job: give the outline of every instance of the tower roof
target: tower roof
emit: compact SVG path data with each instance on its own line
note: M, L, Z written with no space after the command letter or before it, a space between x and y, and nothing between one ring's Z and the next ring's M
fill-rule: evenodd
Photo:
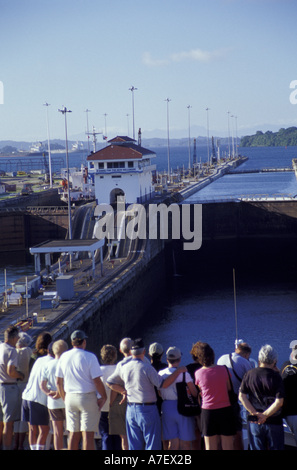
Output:
M123 160L131 160L133 159L140 160L147 157L156 157L156 153L139 145L135 144L135 140L125 136L117 136L109 141L110 145L98 151L91 154L87 157L87 161L100 161Z

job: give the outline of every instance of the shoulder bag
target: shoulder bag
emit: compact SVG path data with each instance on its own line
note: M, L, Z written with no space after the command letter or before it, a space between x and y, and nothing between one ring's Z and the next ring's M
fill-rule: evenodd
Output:
M177 405L179 414L189 417L194 416L198 416L201 412L201 408L199 403L197 399L191 395L190 391L187 385L185 378L185 373L183 373L183 380L175 384L177 392Z

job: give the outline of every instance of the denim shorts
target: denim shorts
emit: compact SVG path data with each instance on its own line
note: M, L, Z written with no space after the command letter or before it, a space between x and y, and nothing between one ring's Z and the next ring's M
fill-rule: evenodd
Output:
M178 413L177 406L177 400L165 400L162 404L162 412L161 416L162 430L162 436L163 440L171 440L175 438L185 441L190 441L195 440L195 417L185 417Z

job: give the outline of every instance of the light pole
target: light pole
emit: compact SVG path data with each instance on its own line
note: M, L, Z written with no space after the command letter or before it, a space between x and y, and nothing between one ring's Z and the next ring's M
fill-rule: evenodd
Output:
M191 168L191 148L190 131L190 112L191 106L189 105L187 106L188 110L188 119L189 135L189 171Z
M230 158L230 124L229 119L230 111L227 112L228 116L228 158Z
M67 113L73 112L69 110L64 106L63 108L58 110L60 112L64 115L65 121L65 132L66 152L66 161L67 181L68 207L69 235L68 237L71 241L72 237L72 231L71 210L70 191L69 170L69 165L68 148L67 127Z
M235 116L235 126L236 138L235 143L236 141L235 151L235 155L237 159L238 156L238 144L237 139L238 141L237 136L238 138L237 131L237 116Z
M208 168L210 163L209 150L209 119L208 114L209 108L206 108L207 116L207 144L208 160Z
M231 130L232 134L231 138L232 136L232 158L236 157L235 156L234 143L234 130L233 119L232 120L232 125ZM231 118L235 118L234 117L232 114L231 117Z
M132 107L133 123L133 140L135 140L135 131L134 114L134 91L135 91L138 89L133 86L130 88L129 89L132 93Z
M167 134L168 158L168 177L167 179L170 183L170 154L169 137L169 102L171 101L168 97L165 101L167 102Z
M53 185L52 176L52 172L51 157L50 142L49 125L48 110L48 106L51 106L47 103L45 103L44 106L46 106L47 124L48 143L49 164L49 169L50 183L50 187L51 189Z

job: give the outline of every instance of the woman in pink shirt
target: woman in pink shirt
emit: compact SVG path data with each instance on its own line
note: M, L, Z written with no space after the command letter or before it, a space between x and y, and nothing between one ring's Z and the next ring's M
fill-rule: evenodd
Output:
M228 392L231 388L228 372L225 366L219 366L214 363L215 357L213 349L207 343L197 342L192 348L198 361L203 366L195 372L195 383L198 387L200 391L202 403L201 421L202 433L205 443L206 450L233 450L233 442L236 431L236 422L230 402Z

